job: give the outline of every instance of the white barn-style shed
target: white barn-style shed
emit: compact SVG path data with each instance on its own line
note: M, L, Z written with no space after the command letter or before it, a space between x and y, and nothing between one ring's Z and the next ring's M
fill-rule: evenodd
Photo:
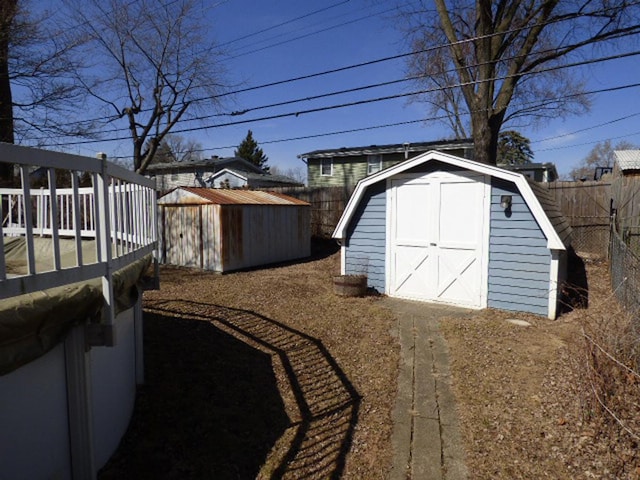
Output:
M221 272L241 269L302 258L310 256L310 205L306 202L279 193L262 191L212 189L195 187L179 187L159 198L159 250L162 263L194 267Z
M479 309L488 307L539 314L553 318L557 316L560 288L566 273L566 256L571 230L548 191L515 172L438 152L431 151L365 178L358 183L333 234L341 245L341 274L367 274L369 287L391 296Z

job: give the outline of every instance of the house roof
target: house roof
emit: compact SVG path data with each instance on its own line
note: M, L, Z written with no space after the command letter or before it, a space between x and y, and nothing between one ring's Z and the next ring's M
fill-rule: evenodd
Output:
M559 178L555 164L551 162L546 162L544 163L535 163L513 164L499 164L498 167L503 168L514 171L531 171L535 170L550 171L554 174L555 178Z
M640 170L640 150L615 150L614 153L615 158L620 170Z
M232 168L224 168L209 177L206 181L208 182L212 181L226 173L230 173L246 181L253 180L258 180L264 183L268 182L277 185L304 185L289 177L281 175L274 175L262 173L247 172Z
M468 170L498 178L515 184L547 238L547 248L565 251L571 230L559 211L551 194L543 188L528 181L526 177L521 174L497 167L435 151L431 151L417 156L365 178L359 181L332 236L336 238L345 238L348 226L368 186L376 183L420 165L432 162L441 162Z
M299 154L297 158L316 158L339 157L378 154L400 153L409 152L426 152L432 150L448 150L464 148L473 148L473 140L469 139L458 139L454 140L442 140L438 141L380 145L375 145L356 147L343 147L335 149L317 150L307 153Z
M215 189L198 187L179 187L158 198L158 204L162 205L193 204L191 205L204 204L237 205L309 205L309 203L303 201L280 193L263 191Z
M149 165L146 170L147 174L155 174L172 171L190 170L200 168L207 168L217 171L225 168L229 165L236 165L236 169L248 172L260 173L264 173L264 171L252 163L240 157L228 157L222 158L214 157L200 160L153 164Z

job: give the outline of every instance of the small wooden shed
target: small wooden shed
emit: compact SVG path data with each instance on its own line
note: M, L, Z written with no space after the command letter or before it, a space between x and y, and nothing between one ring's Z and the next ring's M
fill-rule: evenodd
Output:
M361 180L357 185L333 234L341 245L341 274L367 274L369 286L391 296L472 308L492 307L556 317L560 288L566 273L566 250L570 242L570 227L546 190L518 173L438 152L431 151Z
M178 187L158 199L161 263L195 267L218 272L223 272L307 257L310 253L310 204L279 193L260 191L211 189L194 187Z

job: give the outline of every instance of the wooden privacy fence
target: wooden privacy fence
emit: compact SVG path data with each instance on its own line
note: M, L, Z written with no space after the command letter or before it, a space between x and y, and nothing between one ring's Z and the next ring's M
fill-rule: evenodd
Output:
M307 202L311 204L311 235L317 237L330 237L342 214L354 188L352 187L282 187L278 188L269 188L264 190L279 192Z
M588 182L565 182L539 183L541 187L547 188L554 196L560 209L569 222L573 230L572 243L575 250L581 254L586 254L601 257L607 257L610 239L611 197L611 183L600 181L590 181Z

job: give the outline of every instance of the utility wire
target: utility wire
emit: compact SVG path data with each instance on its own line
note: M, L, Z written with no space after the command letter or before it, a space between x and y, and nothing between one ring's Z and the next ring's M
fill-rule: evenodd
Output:
M380 58L336 68L276 81L243 88L210 96L203 97L190 100L193 103L208 100L213 100L228 96L286 84L350 70L408 57L414 55L431 52L443 48L448 48L455 45L462 45L466 43L489 38L499 35L503 35L515 33L532 28L531 26L524 26L508 30L505 32L493 33L482 36L466 39L453 43L447 43L419 50ZM65 126L81 123L104 120L104 116L99 118L91 119L70 123ZM576 17L557 19L544 23L544 25L570 20ZM575 17L581 16L592 15L600 13L606 13L607 9L599 11L579 14ZM107 117L107 121L117 120L121 115L115 115ZM633 6L640 4L639 0L628 5ZM623 36L632 35L635 33L629 33Z
M344 0L339 2L317 10L302 15L268 27L242 36L226 42L216 45L219 47L223 47L235 43L239 41L244 40L289 24L297 21L329 10L347 3L351 0Z
M446 119L448 115L435 116L398 122L389 123L349 129L285 138L261 141L260 144L263 145L296 141L339 135L399 126ZM628 115L586 128L577 130L561 135L534 141L530 143L541 143L553 139L572 135L604 126L608 125L640 115L640 112ZM628 86L621 86L587 92L587 94L592 94L609 92L613 89L618 90L640 86L640 83ZM194 152L203 152L237 148L237 145L228 145L226 146L212 147L194 150ZM536 151L546 151L563 148L569 148L576 145L571 145L567 147L558 147L543 149L539 149ZM110 157L116 159L130 159L130 156L121 156L119 157ZM640 132L636 132L625 136L632 136ZM465 117L471 114L466 112ZM557 100L561 98L559 97L551 100ZM598 143L597 141L590 143Z
M216 117L243 115L251 111L259 110L325 98L342 94L351 93L420 79L425 76L414 76L382 82L321 94L254 107L232 112L218 113L195 117L186 118L180 122L184 122L204 120ZM640 51L636 51L607 57L601 57L571 64L561 65L549 69L558 69L584 65L623 58L630 56L637 55ZM119 127L108 130L102 130L103 133L126 131L128 127ZM502 59L501 62L523 58L522 54ZM534 74L543 72L548 70L536 70L519 74L522 76ZM492 62L485 62L468 66L475 68L485 65ZM432 91L424 91L420 92L411 92L405 95L407 96L424 93L429 93ZM463 84L431 90L434 91L462 86ZM113 116L105 123L121 118L118 116ZM456 70L451 69L439 73L450 73ZM544 50L538 53L548 53L554 49ZM38 138L34 136L33 140L47 139L43 137ZM65 125L74 125L76 122Z
M387 13L395 9L395 7L363 16L318 30L311 32L292 38L271 44L258 48L233 55L229 58L233 59L252 54L299 40L332 30L359 22L369 18Z
M532 141L530 143L541 143L573 135L605 126L612 125L612 124L638 116L640 116L640 112L639 112L621 117L602 123L588 127L563 134Z
M423 122L439 120L446 118L446 116L437 116L435 117L430 117L413 120L390 123L352 129L336 131L282 139L259 142L263 144L278 143L330 136L334 135L379 129ZM585 92L584 94L589 95L612 92L632 88L636 88L640 87L640 83L622 85ZM72 145L90 143L99 143L95 141L88 141L84 142L78 142L68 143L65 145ZM217 150L231 147L217 147L204 150ZM106 142L127 139L128 137L118 139L106 140ZM566 97L558 97L549 101L558 100ZM116 158L131 158L129 157L113 157ZM45 146L56 146L54 145L42 145ZM464 114L471 115L471 112ZM540 151L547 151L545 150L537 150Z
M498 81L513 77L520 77L526 75L532 75L572 67L591 64L599 62L639 55L640 51L636 51L617 55L595 59L590 59L585 61L537 70L533 70L524 74L507 75L479 81L464 83L459 83L455 85L420 90L349 102L308 109L294 112L288 112L272 115L217 124L173 130L172 133L184 133L205 130L211 128L218 128L243 124L289 117L297 117L301 115L373 103L429 93L461 87L472 84L477 84L489 81ZM96 143L107 141L115 141L129 139L128 136L105 140L88 140L72 142L66 142L67 145L74 145ZM213 117L211 116L204 116L197 119L202 120ZM640 84L637 83L630 86L640 86Z

